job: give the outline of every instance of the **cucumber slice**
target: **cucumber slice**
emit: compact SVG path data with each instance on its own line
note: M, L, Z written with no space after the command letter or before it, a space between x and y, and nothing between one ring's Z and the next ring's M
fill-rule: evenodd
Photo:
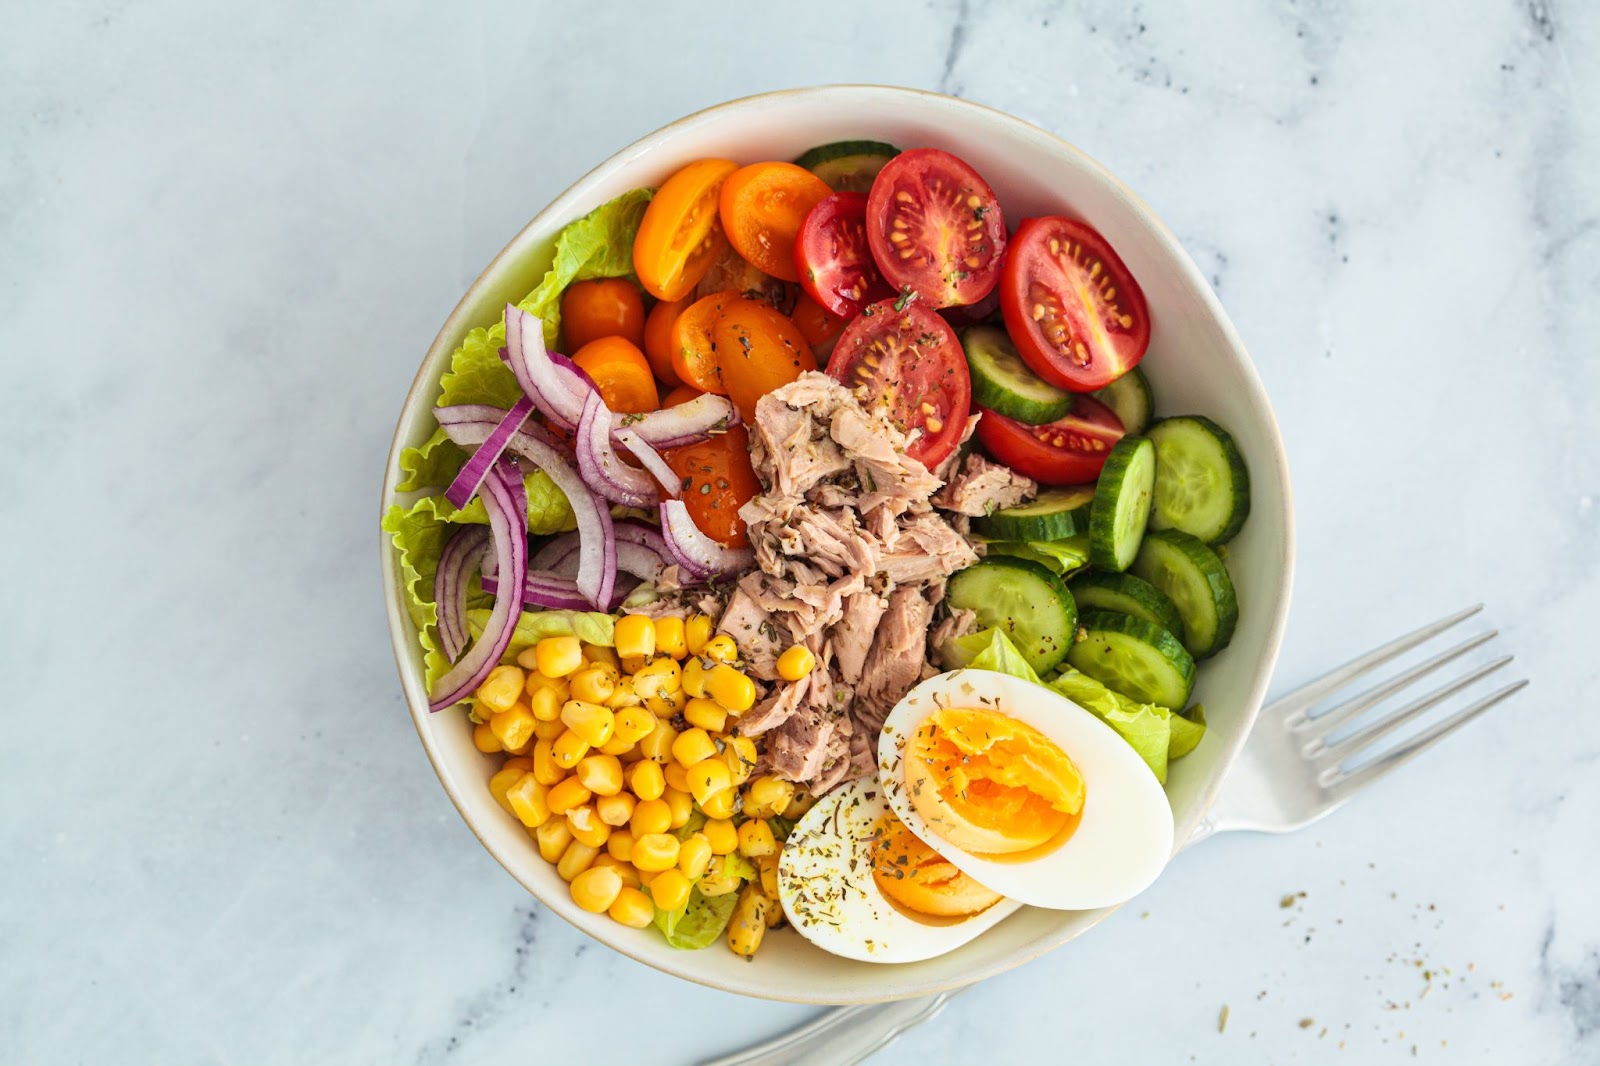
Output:
M1139 435L1144 433L1152 421L1154 409L1154 398L1148 379L1141 369L1136 366L1108 385L1091 394L1107 406L1118 416L1127 435Z
M886 143L866 140L853 140L836 142L814 147L795 160L796 164L810 171L836 191L868 191L878 173L889 160L899 153L899 149Z
M1035 671L1041 675L1059 665L1071 645L1077 618L1076 605L1059 577L1038 562L1009 556L992 556L954 575L947 586L946 601L951 607L974 610L980 627L998 626L1007 634Z
M1157 460L1154 507L1150 526L1155 529L1178 529L1213 545L1231 539L1240 530L1250 512L1249 472L1229 433L1202 415L1163 419L1151 427L1148 436L1155 443Z
M1073 394L1047 383L1034 374L1021 359L1004 329L987 325L967 327L960 335L971 377L972 399L974 403L1026 424L1039 425L1056 421L1069 413L1073 404Z
M1116 611L1149 621L1168 631L1181 641L1184 633L1182 619L1175 605L1168 596L1143 579L1127 573L1092 572L1073 578L1068 587L1080 609Z
M1023 541L1056 541L1089 531L1091 505L1095 497L1095 486L1085 485L1043 491L1031 502L999 510L990 515L972 518L972 529L977 535L996 540Z
M1091 512L1090 538L1091 562L1098 569L1121 572L1130 566L1138 552L1151 511L1152 490L1156 475L1156 449L1148 438L1125 436L1112 449L1097 481Z
M1234 587L1226 568L1213 550L1197 538L1177 530L1149 531L1131 569L1132 573L1153 585L1172 600L1182 618L1184 645L1195 658L1200 659L1214 654L1226 646L1232 638L1238 618L1238 604Z
M1194 659L1168 630L1144 619L1109 611L1088 611L1080 618L1078 638L1067 655L1069 664L1122 695L1141 701L1181 711L1192 692L1196 667Z

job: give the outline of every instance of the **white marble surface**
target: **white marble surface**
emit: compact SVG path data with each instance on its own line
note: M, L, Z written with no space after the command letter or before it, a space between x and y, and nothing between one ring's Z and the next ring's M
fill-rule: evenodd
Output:
M1285 429L1298 495L1301 565L1279 690L1394 632L1482 598L1534 687L1322 826L1292 838L1226 837L1182 857L1149 894L1067 950L981 987L874 1061L1149 1062L1600 1062L1599 675L1593 650L1600 460L1592 429L1600 355L1600 11L1576 2L1206 4L1205 14L1127 3L862 5L815 0L789 16L761 4L637 5L506 3L461 15L445 4L94 2L0 5L0 354L11 401L0 431L0 542L10 563L0 653L0 1061L11 1063L689 1062L794 1024L813 1012L689 987L592 946L525 896L462 826L423 759L394 682L379 588L375 503L389 432L417 360L464 285L538 206L617 145L703 104L768 88L852 79L937 87L1010 110L1060 132L1118 171L1166 217L1210 274L1256 357Z

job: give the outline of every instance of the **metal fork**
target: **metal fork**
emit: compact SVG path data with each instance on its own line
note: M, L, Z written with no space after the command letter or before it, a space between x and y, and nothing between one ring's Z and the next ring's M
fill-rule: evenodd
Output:
M1241 830L1281 833L1299 829L1331 813L1359 792L1527 685L1520 679L1477 699L1395 747L1364 759L1375 743L1462 694L1514 660L1512 654L1498 657L1361 726L1356 721L1427 677L1497 638L1497 630L1473 636L1320 712L1322 704L1395 659L1437 637L1482 611L1481 603L1429 624L1336 668L1263 708L1211 811L1183 846L1191 845L1218 833ZM902 1033L935 1017L962 988L919 999L837 1008L779 1037L701 1066L854 1066L890 1044Z

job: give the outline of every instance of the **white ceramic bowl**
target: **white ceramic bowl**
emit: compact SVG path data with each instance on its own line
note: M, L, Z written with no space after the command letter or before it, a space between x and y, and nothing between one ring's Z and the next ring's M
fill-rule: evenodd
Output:
M1167 788L1181 843L1201 820L1254 721L1275 663L1289 604L1293 553L1292 509L1285 454L1268 398L1240 338L1203 276L1165 224L1112 174L1070 144L1017 118L970 102L914 90L873 86L830 86L759 95L711 107L653 132L604 161L537 214L478 277L439 332L420 367L400 416L384 477L383 508L396 501L399 450L426 440L434 427L430 410L450 355L470 329L489 324L536 285L552 258L554 237L564 225L628 189L656 185L691 159L715 156L746 162L793 158L816 144L857 137L950 150L972 164L996 190L1009 223L1040 214L1064 213L1088 220L1109 239L1143 287L1154 323L1145 363L1161 413L1203 413L1231 431L1250 466L1253 499L1250 519L1228 552L1241 606L1240 624L1230 648L1202 665L1196 696L1207 707L1210 729L1195 753L1174 764ZM1103 919L1110 911L1066 912L1024 909L972 942L940 958L895 967L848 961L820 951L786 928L769 934L757 957L748 962L719 946L688 952L673 950L652 930L635 931L579 910L522 826L494 802L485 785L498 760L477 753L461 712L429 713L415 633L401 601L396 555L384 537L382 555L390 629L404 691L425 749L446 791L476 835L506 869L547 906L592 937L655 968L719 989L766 998L821 1003L857 1003L921 995L982 980L1055 949Z

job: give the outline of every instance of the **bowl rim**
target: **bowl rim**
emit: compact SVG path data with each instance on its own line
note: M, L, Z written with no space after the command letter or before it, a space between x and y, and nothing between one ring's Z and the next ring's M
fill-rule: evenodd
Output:
M939 106L981 112L986 121L1006 123L1045 141L1119 192L1140 214L1197 293L1231 349L1240 354L1240 371L1252 405L1262 413L1271 449L1269 468L1284 499L1284 530L1277 607L1257 656L1267 667L1258 671L1246 698L1244 727L1218 759L1219 769L1202 786L1187 820L1176 823L1175 855L1210 811L1259 714L1279 655L1292 597L1296 549L1294 506L1286 452L1276 415L1252 357L1217 295L1174 232L1149 205L1103 164L1064 138L1028 120L988 105L924 89L878 83L830 83L754 93L701 108L645 133L582 174L537 212L477 274L439 329L423 357L398 414L385 465L379 511L380 521L395 502L403 429L421 394L438 388L429 370L502 263L525 254L532 233L553 216L569 217L582 190L638 158L679 130L768 101L855 92L923 99ZM409 662L414 642L407 630L410 616L401 598L397 556L388 534L378 530L387 621L401 688L425 755L453 806L479 843L537 901L589 937L600 939L518 874L513 861L486 838L473 819L424 723L430 716L425 692L416 700ZM884 1002L962 989L1040 958L1108 918L1122 905L1095 911L1089 921L1062 937L1044 937L996 962L945 980L931 980L877 994L838 1000L803 994L765 994L695 973L692 966L667 964L634 951L624 944L601 940L605 946L658 971L706 987L743 996L817 1005Z

